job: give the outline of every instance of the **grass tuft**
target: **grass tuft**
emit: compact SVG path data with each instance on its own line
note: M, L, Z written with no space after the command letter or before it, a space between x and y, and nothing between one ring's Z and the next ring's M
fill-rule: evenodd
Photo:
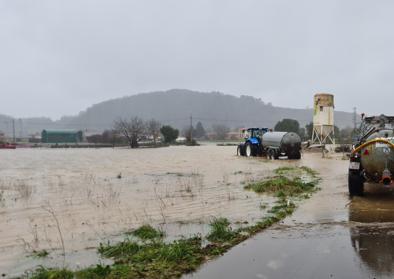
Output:
M197 236L192 238L176 240L170 243L166 243L161 240L140 244L132 240L126 240L114 245L100 245L99 251L102 256L114 259L115 263L107 278L123 278L117 273L125 271L128 277L124 278L177 278L183 274L195 270L204 260L204 255L202 247L202 238Z
M29 278L34 279L72 279L74 278L74 274L70 271L65 269L48 269L41 266L34 272L29 276Z
M32 257L42 258L46 258L49 254L49 252L48 251L44 249L45 250L36 251L35 249L32 254L34 256Z
M286 166L284 167L280 167L274 170L274 172L278 175L284 175L290 172L292 172L296 170L296 168L294 167Z
M300 167L300 169L313 177L317 177L317 176L319 173L317 171L305 166L301 166L303 167Z
M235 233L231 228L230 226L230 222L225 218L215 218L210 224L211 230L212 231L208 234L207 239L212 242L220 242L218 243L229 241L234 237Z
M276 193L276 197L282 197L295 196L305 192L309 192L313 190L317 182L312 181L310 182L305 182L301 179L297 177L293 179L288 178L284 176L277 176L272 178L265 180L248 184L244 188L248 190L252 190L258 193Z
M130 234L140 239L145 241L148 240L152 240L159 239L164 237L164 232L160 230L156 230L156 229L149 225L144 225L131 232Z
M243 188L248 190L252 190L258 193L262 193L275 194L276 197L281 198L291 197L296 196L300 196L301 194L310 193L316 190L316 186L318 183L317 172L307 167L302 167L298 168L292 167L283 167L275 169L277 176L267 179L260 181L250 183ZM307 178L298 176L294 176L294 174L302 175L303 173L307 175Z
M93 278L91 279L98 278L107 278L111 273L111 267L109 266L96 265L95 267L91 267L81 271L77 272L76 271L75 277L78 278L82 279Z

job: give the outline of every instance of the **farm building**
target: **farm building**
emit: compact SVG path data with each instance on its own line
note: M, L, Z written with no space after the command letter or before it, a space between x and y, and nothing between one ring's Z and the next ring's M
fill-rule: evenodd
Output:
M83 132L81 131L69 130L43 130L41 135L41 139L42 143L78 143L83 141Z

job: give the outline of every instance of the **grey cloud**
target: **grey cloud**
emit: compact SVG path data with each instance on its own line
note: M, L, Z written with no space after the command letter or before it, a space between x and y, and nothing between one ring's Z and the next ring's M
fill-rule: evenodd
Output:
M186 88L203 91L219 91L236 95L245 94L255 96L279 106L304 108L312 105L312 95L320 90L335 93L337 109L350 111L355 106L368 113L389 113L394 99L392 74L394 41L391 30L394 22L392 15L394 3L387 1L286 1L176 0L104 1L100 0L82 1L73 0L21 1L0 0L0 94L2 98L0 112L19 117L30 116L50 116L56 118L66 114L75 114L92 104L111 98L143 92L176 88Z

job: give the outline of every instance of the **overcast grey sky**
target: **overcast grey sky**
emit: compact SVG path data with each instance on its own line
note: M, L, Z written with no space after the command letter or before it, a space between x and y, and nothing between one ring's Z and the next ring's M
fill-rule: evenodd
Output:
M0 0L0 113L17 117L36 116L49 116L53 118L75 114L93 104L112 98L143 92L181 88L203 91L218 91L235 95L252 95L277 106L304 108L312 105L312 97L315 92L329 92L336 95L336 109L350 111L356 105L360 112L394 114L392 108L394 101L394 1L326 0L287 0L141 0L137 1L91 0L34 1Z

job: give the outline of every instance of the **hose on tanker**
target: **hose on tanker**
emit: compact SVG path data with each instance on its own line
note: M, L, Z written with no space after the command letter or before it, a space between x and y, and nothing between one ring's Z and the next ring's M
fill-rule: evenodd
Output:
M377 139L373 139L362 144L356 148L352 151L352 154L354 154L358 152L362 149L370 145L378 142L381 143L387 144L390 148L394 149L394 144L386 139L382 138L375 138Z

